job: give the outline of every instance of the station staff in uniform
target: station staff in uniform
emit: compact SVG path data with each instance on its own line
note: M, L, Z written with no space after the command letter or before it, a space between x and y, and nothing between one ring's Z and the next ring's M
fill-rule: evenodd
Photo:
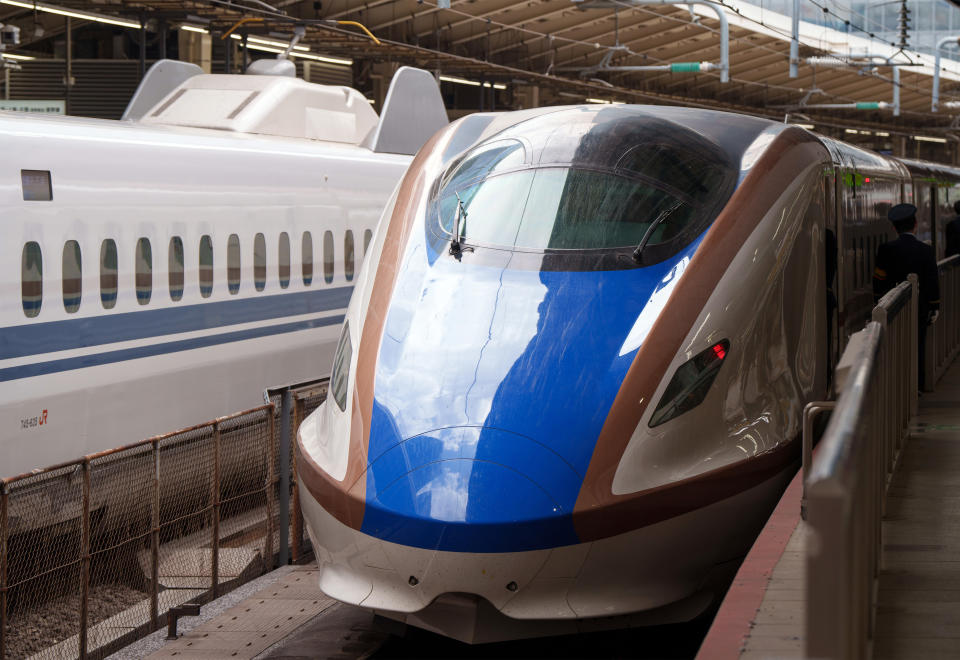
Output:
M916 207L910 204L899 204L889 209L888 218L895 227L899 235L897 239L880 245L877 250L873 280L875 301L899 283L905 281L909 273L916 273L918 277L919 298L918 303L918 378L921 388L924 381L924 359L926 326L935 322L939 314L940 298L937 263L933 247L917 239L915 233L917 226Z

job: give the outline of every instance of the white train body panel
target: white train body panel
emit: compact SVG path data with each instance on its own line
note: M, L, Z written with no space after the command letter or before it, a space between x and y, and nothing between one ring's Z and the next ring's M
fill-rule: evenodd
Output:
M0 214L6 225L0 280L0 424L0 475L15 474L128 443L261 404L263 387L317 377L326 373L353 281L345 262L345 236L352 231L355 270L362 262L365 233L374 230L384 204L411 157L376 153L357 145L196 129L70 118L29 118L0 114ZM39 315L28 319L21 299L21 269L24 245L35 241L42 251L43 293ZM83 292L78 310L68 313L62 290L62 253L68 240L80 244ZM116 241L118 281L115 306L107 310L101 300L100 255L104 239ZM152 290L148 304L138 302L135 269L137 242L145 237L152 250ZM24 201L21 189L21 170L50 171L52 201ZM182 299L172 300L167 254L174 236L182 239L184 268ZM213 286L209 297L201 296L198 251L203 236L209 236L213 251ZM253 269L255 235L262 233L267 251L264 290L255 288ZM241 271L238 291L228 288L228 239L239 237ZM290 238L289 285L282 288L278 271L280 233ZM301 251L304 232L310 232L313 256L311 284L305 284ZM328 283L324 269L324 233L332 232L334 273Z

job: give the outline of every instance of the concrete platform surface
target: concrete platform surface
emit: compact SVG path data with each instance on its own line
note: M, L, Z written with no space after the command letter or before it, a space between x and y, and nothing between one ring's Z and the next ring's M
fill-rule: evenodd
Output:
M937 385L936 391L920 397L918 414L911 422L910 435L888 490L887 508L882 524L882 549L872 655L875 660L960 659L960 362L955 362ZM716 617L697 657L703 659L780 660L805 657L805 576L808 529L800 517L800 476L792 482L741 568ZM784 530L789 530L789 540L784 544Z

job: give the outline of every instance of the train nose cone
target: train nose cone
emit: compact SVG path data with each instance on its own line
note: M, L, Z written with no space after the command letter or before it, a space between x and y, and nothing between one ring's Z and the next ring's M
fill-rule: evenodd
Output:
M581 476L559 455L544 445L525 436L502 430L480 427L454 427L429 432L406 439L377 457L368 468L366 508L362 531L385 540L410 546L440 550L471 552L511 552L560 546L577 542L570 516L582 480Z

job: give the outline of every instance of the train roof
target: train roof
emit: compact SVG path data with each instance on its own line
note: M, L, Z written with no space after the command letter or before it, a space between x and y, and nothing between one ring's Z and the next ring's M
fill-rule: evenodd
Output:
M359 145L378 124L379 118L365 97L357 91L348 87L313 84L292 77L255 75L203 74L189 77L139 120L144 124L158 124L224 130L234 132L310 139Z
M908 172L900 160L890 157L831 138L819 135L817 136L830 152L836 165L853 170L859 173L877 176L906 177Z
M900 159L906 166L914 177L924 177L930 179L940 185L954 185L960 182L960 168L943 164L909 159Z

